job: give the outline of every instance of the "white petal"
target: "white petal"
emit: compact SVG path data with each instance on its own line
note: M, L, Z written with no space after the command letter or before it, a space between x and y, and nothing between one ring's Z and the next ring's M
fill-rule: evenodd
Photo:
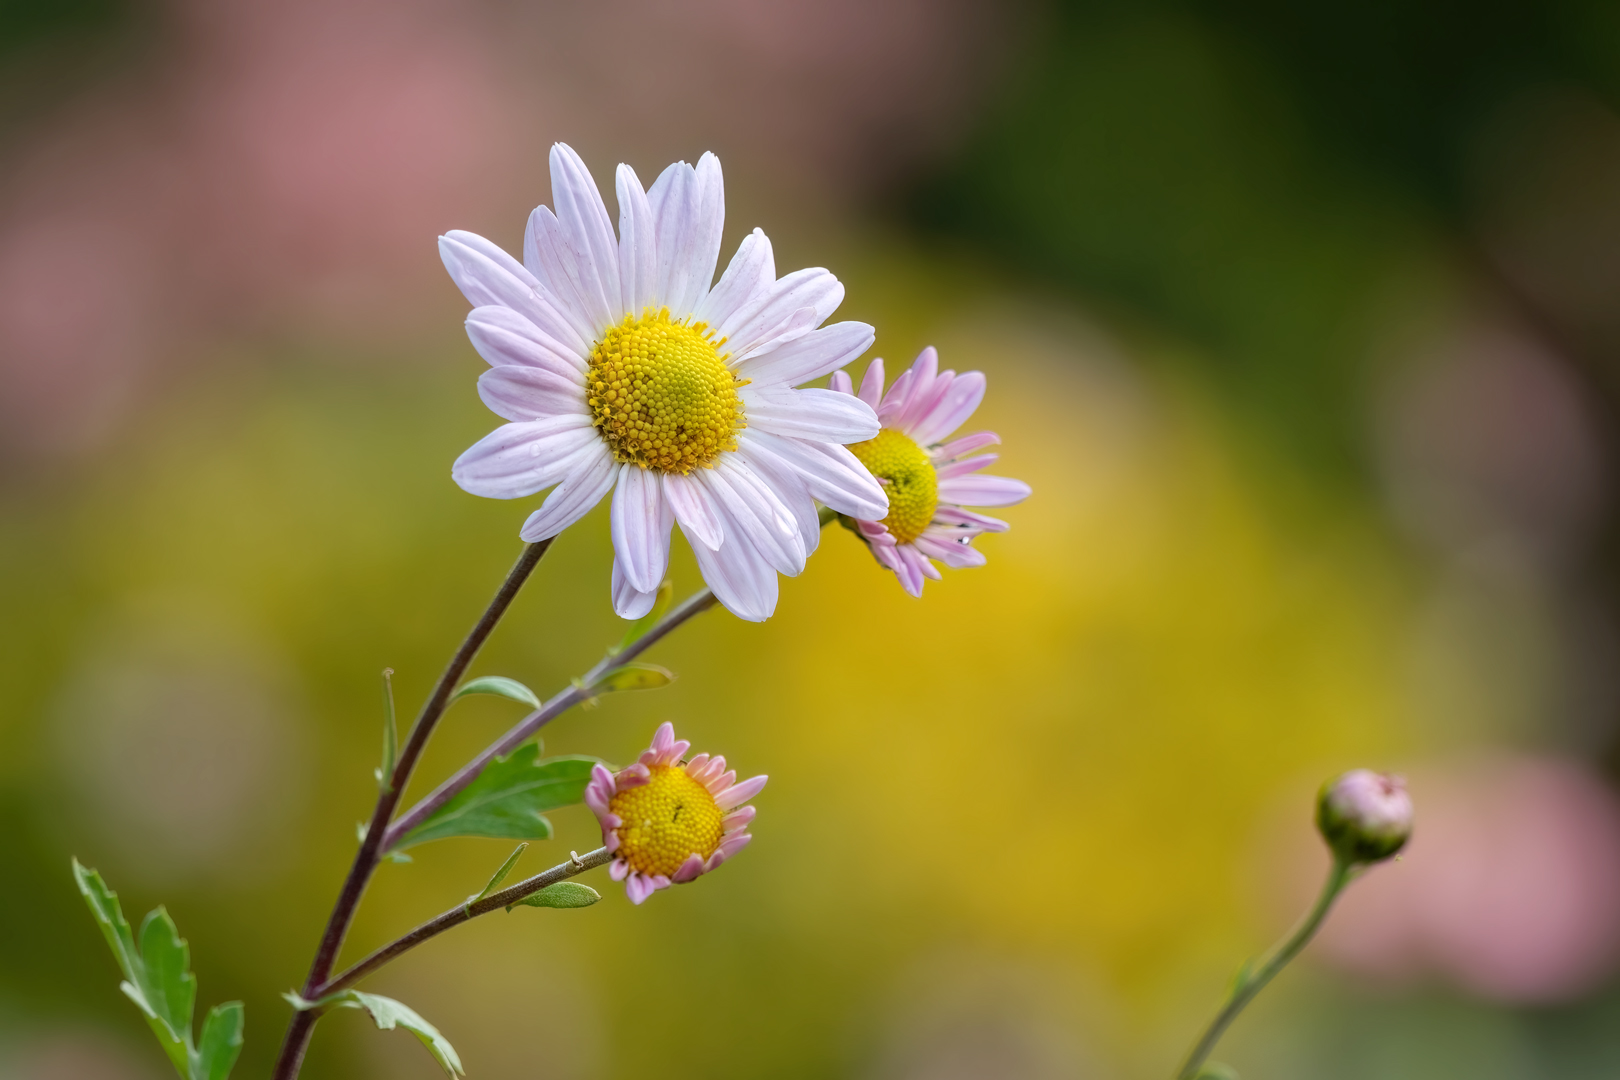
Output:
M616 314L619 285L617 246L610 218L598 188L579 155L564 143L552 145L550 160L555 214L568 248L574 253L578 265L580 298L599 330L618 321Z
M866 403L857 398L824 389L766 389L746 385L738 392L743 401L747 425L776 434L813 440L846 443L864 441L875 437L881 429L877 417Z
M736 459L735 453L721 456L714 468L704 471L700 481L715 498L726 515L728 538L734 534L731 526L779 572L787 576L795 576L803 570L806 555L797 524L791 512L769 488Z
M726 536L719 550L713 550L698 542L691 545L704 579L724 607L738 617L748 621L763 621L773 614L778 596L777 574L763 556L729 519L723 509L716 507Z
M452 479L468 493L493 498L513 498L531 495L561 481L577 465L575 457L601 440L586 416L557 416L541 420L506 424L492 432L462 454L452 466Z
M665 473L662 478L665 497L688 540L712 550L718 550L724 538L724 530L709 495L703 485L689 475Z
M757 228L743 240L720 280L698 306L694 314L700 320L717 327L746 305L765 295L776 280L771 243L762 231Z
M467 335L477 351L492 366L513 365L542 367L580 382L588 367L584 345L567 322L558 317L549 333L522 314L506 306L486 305L473 309L466 322Z
M610 530L616 557L616 565L628 583L639 592L655 592L663 579L668 567L670 533L673 522L672 510L663 496L658 474L633 463L622 464L613 498Z
M885 375L883 359L875 358L869 365L864 375L858 396L876 411L881 405Z
M529 517L520 531L520 537L530 543L557 535L595 506L612 486L616 475L616 463L605 445L598 441L583 454L584 465L561 481L547 497L541 508Z
M531 289L535 288L539 282L521 263L498 245L478 234L463 230L452 230L440 239L449 239L476 252Z
M506 419L516 421L538 420L545 417L572 414L589 415L583 388L577 379L567 379L545 368L504 365L487 370L478 381L478 395L492 411Z
M620 313L637 317L654 302L657 280L658 250L653 212L636 174L628 164L619 164L616 173L616 193L620 211L620 234L618 252Z
M604 327L598 324L592 308L582 297L580 258L571 248L560 223L550 208L542 204L531 213L525 233L524 260L527 267L541 283L541 289L555 298L558 309L567 319L577 336L585 342L595 342Z
M772 454L760 452L757 443L743 443L739 440L737 456L746 466L748 470L762 482L788 511L797 525L802 547L807 558L818 548L821 533L821 526L818 510L804 479L788 462Z
M446 269L469 301L476 307L499 305L514 310L567 345L573 345L571 337L583 344L576 333L566 333L573 325L565 312L533 284L529 275L517 276L510 265L496 261L488 253L489 244L473 234L456 231L439 238L439 250ZM469 238L480 241L476 246L468 242Z
M658 251L658 296L676 318L695 311L708 292L717 265L724 215L723 179L718 159L711 153L704 154L695 169L683 162L672 165L661 174L649 195L657 221Z
M642 592L637 590L626 581L621 570L620 560L616 559L611 573L611 590L612 600L615 611L621 618L633 620L645 616L654 606L657 596L657 590Z
M878 521L888 514L888 499L881 485L849 450L835 443L787 438L750 428L739 435L739 448L746 447L750 455L765 454L782 459L802 477L810 494L834 510L858 519Z
M718 325L718 332L728 339L728 347L738 362L754 353L803 335L822 323L843 300L844 288L834 275L822 268L809 268L792 273L778 280L766 291L741 307Z
M875 338L875 331L870 325L857 322L840 322L814 331L768 352L757 353L734 365L739 374L758 385L777 384L791 387L826 375L846 365L870 348Z
M953 477L941 480L937 488L940 501L970 506L1007 506L1020 502L1032 493L1028 484L1012 478L975 474L970 476Z

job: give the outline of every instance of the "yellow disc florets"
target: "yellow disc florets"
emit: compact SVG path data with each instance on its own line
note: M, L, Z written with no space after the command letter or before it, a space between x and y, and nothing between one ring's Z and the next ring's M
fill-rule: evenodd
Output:
M889 513L882 521L897 543L905 544L915 540L931 522L938 502L938 481L934 466L925 451L910 437L896 430L885 428L873 439L847 447L874 476L885 482L885 491L889 500Z
M707 860L721 841L723 813L706 787L690 777L682 766L676 765L651 766L649 783L617 791L610 801L609 810L624 823L616 830L621 844L615 854L627 862L631 870L644 874L671 876L694 853Z
M738 388L746 383L732 374L718 348L724 343L713 339L705 323L672 322L667 309L635 319L629 316L608 331L592 352L587 379L587 401L595 423L618 461L681 474L711 463L721 452L736 449L736 434L744 425Z

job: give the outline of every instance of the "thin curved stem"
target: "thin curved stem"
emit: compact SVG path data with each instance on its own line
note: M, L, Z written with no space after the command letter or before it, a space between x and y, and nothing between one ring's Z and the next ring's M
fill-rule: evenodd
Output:
M498 892L448 910L380 948L320 986L308 1000L317 1000L348 987L418 945L454 927L495 910L507 907L549 886L609 862L613 856L603 847L545 871Z
M1353 876L1354 865L1335 856L1333 864L1315 904L1290 934L1259 961L1253 968L1241 972L1225 1004L1212 1020L1176 1075L1176 1080L1196 1080L1205 1061L1225 1031L1249 1003L1314 937L1334 902Z
M682 624L717 604L711 589L703 588L683 601L643 635L620 652L604 658L569 687L526 716L420 801L394 821L387 831L383 851L390 850L426 819L476 779L492 759L509 753L531 737L558 715L594 696L591 689L608 672L635 659Z
M417 718L386 782L382 787L368 827L324 931L304 987L304 998L328 979L366 887L381 858L388 825L408 781L458 682L552 543L549 539L527 545L482 615L453 656ZM291 1080L298 1075L316 1017L310 1012L296 1012L291 1021L274 1071L273 1080Z

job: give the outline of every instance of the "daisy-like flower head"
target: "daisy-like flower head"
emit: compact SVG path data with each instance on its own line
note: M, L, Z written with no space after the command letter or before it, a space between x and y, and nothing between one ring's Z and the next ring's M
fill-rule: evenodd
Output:
M1020 502L1032 492L1025 482L1009 478L976 474L999 456L974 452L1001 442L994 432L981 432L943 442L975 412L985 393L986 379L981 372L939 372L937 351L931 347L924 349L910 369L900 375L885 395L883 361L875 358L866 371L857 397L875 409L883 427L874 438L848 448L885 486L890 502L885 516L849 514L879 563L893 571L910 595L921 596L924 578L941 579L932 558L954 568L985 565L985 556L970 544L981 533L1007 531L1006 522L965 509L967 505L999 507ZM850 377L840 370L832 376L832 390L855 395Z
M757 622L773 614L778 574L797 575L820 538L816 498L840 513L881 517L886 510L884 491L842 444L872 438L880 427L869 405L826 390L792 388L846 364L871 346L873 329L859 322L822 326L845 292L833 274L817 267L777 278L770 241L756 228L714 285L724 208L721 168L715 155L669 166L646 192L627 164L617 170L618 236L590 173L574 150L557 143L550 156L555 211L542 205L530 216L521 263L481 236L457 230L439 238L444 265L474 307L466 323L471 342L491 367L479 380L480 397L507 422L460 456L452 478L471 494L514 499L553 489L519 534L530 543L556 535L612 492L613 602L621 617L638 618L650 609L667 568L672 523L680 523L709 586L732 613Z
M583 797L600 822L606 848L615 855L609 869L612 879L625 881L628 898L638 905L655 891L692 880L718 867L752 840L747 830L756 810L744 804L763 788L768 777L758 776L738 784L734 770L727 770L724 757L699 754L683 762L691 743L675 739L672 724L665 722L657 729L650 748L635 763L615 774L598 763Z

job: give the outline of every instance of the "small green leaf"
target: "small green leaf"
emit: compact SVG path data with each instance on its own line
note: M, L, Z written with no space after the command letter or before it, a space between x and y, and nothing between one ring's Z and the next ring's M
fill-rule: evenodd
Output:
M183 1080L225 1080L240 1049L244 1007L237 1001L213 1008L205 1024L201 1051L192 1044L192 1023L197 983L189 968L189 947L162 906L150 912L142 923L139 948L115 894L105 884L98 873L74 861L72 865L76 882L126 978L119 988L138 1007Z
M465 696L477 694L499 696L523 703L535 709L542 708L542 703L538 696L527 686L513 679L500 676L486 676L471 680L457 689L449 700L453 702Z
M539 760L539 746L531 743L491 762L477 779L411 832L397 846L402 849L433 840L456 836L478 836L518 840L550 838L551 824L542 816L543 812L581 802L595 759L584 757L562 757Z
M466 904L470 905L484 898L493 892L506 878L527 847L528 843L520 843L508 858L495 872L486 885L480 892L469 897Z
M666 578L658 588L654 604L647 614L632 623L617 646L610 651L610 655L616 655L622 652L658 623L669 607L673 596L673 582Z
M226 1080L241 1051L243 1044L244 1010L242 1002L231 1002L215 1006L206 1017L193 1071L193 1080Z
M1205 1065L1197 1075L1196 1080L1240 1080L1238 1073L1231 1067L1222 1063L1212 1062Z
M354 1008L368 1012L380 1030L392 1030L398 1027L409 1031L421 1041L452 1080L465 1075L463 1067L455 1050L436 1028L403 1003L383 996L352 990L346 990L313 1002L307 1001L294 992L282 995L300 1011L318 1008Z
M392 669L386 668L382 672L385 718L383 736L383 754L381 766L376 772L379 787L386 791L389 787L397 758L397 725L395 705L391 681Z
M380 857L386 861L401 864L408 864L414 861L412 857L400 851L389 851L381 853ZM369 830L368 823L361 822L356 825L357 839L363 844Z
M587 689L593 696L612 692L655 689L669 685L675 678L674 674L666 669L652 664L634 662L615 667L604 674Z
M602 898L595 889L577 882L561 881L540 890L508 906L506 910L510 911L516 906L563 909L588 907L598 902Z

